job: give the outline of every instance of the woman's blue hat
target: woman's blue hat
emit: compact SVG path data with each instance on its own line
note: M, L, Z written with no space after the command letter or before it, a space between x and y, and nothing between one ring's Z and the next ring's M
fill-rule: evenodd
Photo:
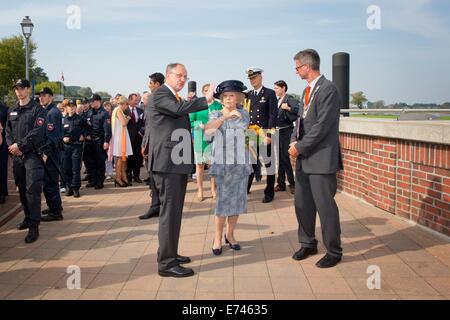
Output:
M242 93L246 95L245 89L247 91L247 87L243 84L243 82L236 80L226 80L228 81L224 81L217 86L216 89L216 93L215 91L214 96L216 99L220 99L220 95L226 92L238 92Z

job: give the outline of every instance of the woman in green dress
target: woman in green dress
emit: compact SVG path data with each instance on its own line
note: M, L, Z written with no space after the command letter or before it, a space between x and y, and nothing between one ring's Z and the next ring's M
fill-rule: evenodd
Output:
M190 116L191 127L193 131L194 148L194 152L196 167L196 173L198 192L197 196L199 201L203 201L203 190L204 172L205 164L210 163L211 153L211 145L204 133L204 125L209 121L209 113L215 111L222 110L222 104L215 100L214 103L209 106L208 110L204 110L189 114ZM216 197L216 188L214 178L211 177L211 192L214 200ZM205 84L202 89L203 96L209 87L209 84Z

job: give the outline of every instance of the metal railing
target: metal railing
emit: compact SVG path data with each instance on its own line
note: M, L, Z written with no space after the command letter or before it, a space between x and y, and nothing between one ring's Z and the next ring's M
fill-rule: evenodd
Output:
M413 113L449 113L450 115L450 109L414 109L407 108L403 109L342 109L340 110L341 114L355 113L359 114L370 113L383 113L392 114Z

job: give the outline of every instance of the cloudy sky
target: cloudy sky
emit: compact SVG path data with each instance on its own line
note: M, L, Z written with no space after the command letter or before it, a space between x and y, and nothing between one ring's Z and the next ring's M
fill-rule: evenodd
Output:
M322 57L322 71L328 78L332 78L331 54L343 51L351 54L351 92L363 91L370 101L383 100L387 103L401 102L412 103L421 102L442 103L450 100L450 0L280 0L276 1L236 0L219 1L203 0L178 1L172 0L123 0L19 1L0 0L0 38L21 33L19 23L25 15L29 15L35 25L33 39L39 46L35 57L53 81L59 80L63 71L66 85L91 86L94 91L107 91L113 94L147 90L148 74L155 72L162 72L168 62L182 62L187 66L190 79L200 84L238 78L246 83L245 69L252 66L263 68L265 85L271 87L276 80L284 79L288 83L290 93L300 93L306 85L295 73L293 57L300 49L315 48ZM372 4L380 8L380 29L370 30L367 25L368 19L373 22L367 10ZM74 4L80 11L80 28L73 28L77 21L71 10Z

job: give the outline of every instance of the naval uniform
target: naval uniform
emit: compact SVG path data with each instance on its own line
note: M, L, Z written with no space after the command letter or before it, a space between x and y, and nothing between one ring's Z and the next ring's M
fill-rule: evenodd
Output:
M250 124L250 128L253 126L257 126L262 129L275 130L277 123L277 115L278 111L277 104L277 99L274 90L267 88L263 86L259 91L251 90L248 95L249 103ZM270 172L267 176L267 184L264 191L265 197L272 198L274 197L275 173ZM249 176L247 192L250 192L255 173L259 171L261 165L258 160L258 164L253 164L253 173ZM267 156L270 157L272 150L272 145L270 144L266 146L258 142L258 146L257 153L259 157L260 148L267 148ZM270 168L270 162L265 164L266 168ZM267 132L267 136L271 137L271 134Z

